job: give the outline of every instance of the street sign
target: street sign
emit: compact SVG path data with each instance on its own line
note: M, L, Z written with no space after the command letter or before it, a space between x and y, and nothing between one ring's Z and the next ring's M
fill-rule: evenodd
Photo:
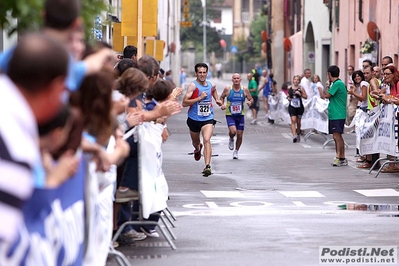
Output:
M234 54L238 52L238 47L236 46L231 46L230 48L230 52Z
M190 21L181 21L180 24L181 27L192 27L192 22Z

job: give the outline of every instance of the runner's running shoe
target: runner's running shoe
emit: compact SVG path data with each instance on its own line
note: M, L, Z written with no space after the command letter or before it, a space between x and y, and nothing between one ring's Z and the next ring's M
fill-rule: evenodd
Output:
M234 148L234 138L229 138L229 145L228 146L230 150L233 150Z
M204 144L200 143L200 147L199 150L195 150L194 153L194 158L197 162L198 161L201 159L201 152L203 145Z
M211 171L211 167L210 165L206 165L206 166L203 171L202 173L204 177L205 176L206 177L212 174Z

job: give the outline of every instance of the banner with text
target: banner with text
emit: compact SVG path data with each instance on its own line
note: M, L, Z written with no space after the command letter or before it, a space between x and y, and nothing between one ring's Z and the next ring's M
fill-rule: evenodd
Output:
M303 102L305 109L304 113L301 120L301 129L314 129L320 132L324 133L328 133L328 101L320 98L320 97L315 96L310 99ZM281 92L276 95L268 97L269 109L269 118L278 121L282 121L290 124L290 117L288 111L289 102L287 96L284 92Z
M31 198L25 205L23 210L25 222L24 227L20 230L18 239L13 243L8 243L0 242L0 265L29 265L33 266L42 265L82 265L82 260L84 255L85 225L85 205L84 200L85 190L86 160L82 157L79 167L78 172L59 187L54 189L35 189Z
M364 118L364 120L361 118L356 124L356 129L357 141L359 144L359 151L361 155L379 153L387 154L394 156L398 156L398 151L397 147L398 143L397 134L398 122L396 114L397 112L397 107L390 104L382 104L369 111Z

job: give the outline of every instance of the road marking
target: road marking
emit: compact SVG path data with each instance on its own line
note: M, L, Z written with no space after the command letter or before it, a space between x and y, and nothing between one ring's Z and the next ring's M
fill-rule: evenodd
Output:
M302 217L304 215L326 215L324 214L333 215L331 214L340 215L357 215L355 216L364 215L370 215L370 212L347 211L335 209L296 209L267 208L248 208L228 207L223 208L211 209L183 210L185 211L172 211L176 217L187 216L245 216L252 215L250 216L271 215L298 215L298 217Z
M288 235L289 235L292 240L297 241L304 241L305 237L301 230L297 228L287 228L286 231Z
M206 196L208 198L241 198L245 197L245 195L238 191L216 191L200 190L200 192Z
M356 203L352 201L326 201L328 202L323 202L323 204L329 205L336 206L349 203Z
M214 202L205 202L209 208L218 208L218 205Z
M186 204L181 206L184 208L195 209L208 209L208 207L203 204Z
M231 206L236 207L253 208L255 208L268 207L273 205L274 204L269 202L251 201L247 201L243 202L236 202L230 203Z
M292 201L296 206L301 207L306 207L308 206L303 203L304 202L298 201Z
M367 197L377 197L394 196L398 196L399 198L399 192L393 189L369 189L367 190L354 190L354 191L363 195Z
M280 191L278 192L286 197L292 197L290 198L297 197L325 197L325 196L317 191Z

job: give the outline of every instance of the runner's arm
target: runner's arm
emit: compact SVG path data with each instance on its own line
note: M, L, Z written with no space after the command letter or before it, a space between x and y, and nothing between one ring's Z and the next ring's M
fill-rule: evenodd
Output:
M222 102L221 109L224 110L225 110L226 106L224 104L225 98L227 97L229 90L229 86L225 87L220 97L220 101Z
M220 97L220 99L222 102L223 104L224 102L224 101L228 94L229 88L229 86L228 86L226 87L225 87Z
M219 99L218 94L216 88L216 86L213 82L212 85L211 91L212 95L215 100L217 105L220 106L224 105L223 104L223 102Z
M247 103L249 106L253 104L253 99L248 89L244 87L244 92L246 99L250 102L248 103L247 101Z
M193 96L194 91L196 87L194 83L190 83L187 88L186 94L184 96L182 104L184 108L185 107L192 106L192 105L206 97L206 94L204 98L202 94L197 97L193 99L190 98Z

